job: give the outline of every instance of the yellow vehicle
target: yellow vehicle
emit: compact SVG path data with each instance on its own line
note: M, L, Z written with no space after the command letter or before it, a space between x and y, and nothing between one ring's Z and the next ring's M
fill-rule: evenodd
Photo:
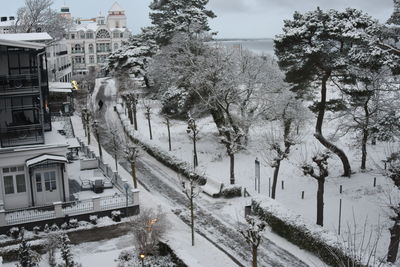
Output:
M80 90L78 86L78 83L74 80L71 81L72 86L74 89L75 90Z

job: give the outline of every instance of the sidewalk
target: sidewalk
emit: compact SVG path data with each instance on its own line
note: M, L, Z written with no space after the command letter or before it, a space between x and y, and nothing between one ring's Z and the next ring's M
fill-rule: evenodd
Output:
M176 255L184 261L189 267L211 267L216 266L233 267L237 266L232 260L202 237L196 233L195 239L196 245L193 247L191 246L190 227L182 222L178 217L171 212L172 207L168 205L168 201L166 201L157 195L153 195L139 185L140 192L139 199L141 209L151 208L156 209L160 205L165 213L166 211L168 223L167 232L164 238L171 248L175 251ZM84 130L81 122L81 118L75 115L71 119L76 137L77 137L87 144L87 139L84 134ZM103 158L104 162L109 164L109 166L115 169L114 160L103 148ZM132 184L132 180L131 175L119 165L119 174ZM91 148L98 156L98 145L96 139L91 135Z

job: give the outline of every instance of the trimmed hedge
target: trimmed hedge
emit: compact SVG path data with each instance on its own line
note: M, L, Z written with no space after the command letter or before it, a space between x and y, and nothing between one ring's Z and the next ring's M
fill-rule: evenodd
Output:
M317 236L304 226L296 225L292 222L282 219L271 211L267 210L261 206L259 202L252 200L252 211L261 219L268 223L268 224L274 232L292 243L314 254L326 263L330 265L339 267L344 266L340 263L346 263L346 266L361 267L365 267L365 266L353 259L338 247L327 244L322 237Z
M169 155L158 148L154 146L147 144L136 138L129 133L129 129L127 129L121 117L121 107L118 103L117 109L117 113L128 135L132 142L136 144L141 146L147 153L155 158L166 166L170 168L180 174L184 175L185 177L189 177L193 176L200 181L200 185L206 184L207 179L197 173L193 172L190 164L181 161L177 158Z
M221 194L224 198L228 198L241 197L242 195L242 187L240 186L231 186L227 187L224 187L221 192Z

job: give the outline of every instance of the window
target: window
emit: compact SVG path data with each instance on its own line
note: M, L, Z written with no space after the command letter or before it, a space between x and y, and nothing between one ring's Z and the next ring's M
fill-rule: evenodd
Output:
M25 167L22 165L18 166L15 166L11 167L3 168L3 174L8 174L3 176L4 188L5 194L9 194L20 193L26 192L25 170Z
M75 34L71 34L71 39L75 39Z
M12 194L14 193L13 176L5 176L3 177L4 181L4 184L5 194Z
M56 178L55 171L50 171L52 172L45 172L44 174L45 190L47 191L51 191L56 190Z
M86 39L93 39L94 37L93 32L87 32L86 35Z
M113 34L113 38L120 38L120 32L118 31L114 31Z
M90 64L94 64L95 63L94 60L94 56L90 55L92 56L89 56L89 58Z
M118 43L114 43L114 51L118 50Z
M96 37L96 38L105 39L109 39L110 37L110 35L108 31L104 29L101 29L97 32Z
M36 173L36 178L35 176L36 182L36 186L37 192L42 192L42 186L41 175L40 173Z
M80 39L85 39L85 32L82 31L78 34L80 35Z
M94 53L94 48L93 44L89 44L89 53Z
M17 175L16 176L16 181L17 189L17 193L19 193L26 192L25 175L23 174L19 174Z

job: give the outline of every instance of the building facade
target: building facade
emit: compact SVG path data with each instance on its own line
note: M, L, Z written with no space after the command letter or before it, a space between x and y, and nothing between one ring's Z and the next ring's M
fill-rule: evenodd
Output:
M109 54L119 49L124 41L127 41L131 33L127 28L127 20L124 9L116 2L115 2L108 12L107 17L100 15L92 19L75 19L74 24L68 35L66 36L68 45L68 51L72 59L73 74L87 74L89 70L92 66L98 70L105 66ZM69 9L63 7L66 13L65 16L69 15Z
M61 142L46 134L52 130L51 119L48 104L49 91L46 65L46 53L44 44L29 42L1 39L0 35L0 179L0 210L8 210L48 204L57 201L66 201L69 194L68 189L68 182L65 175L66 154L68 145L66 142Z

